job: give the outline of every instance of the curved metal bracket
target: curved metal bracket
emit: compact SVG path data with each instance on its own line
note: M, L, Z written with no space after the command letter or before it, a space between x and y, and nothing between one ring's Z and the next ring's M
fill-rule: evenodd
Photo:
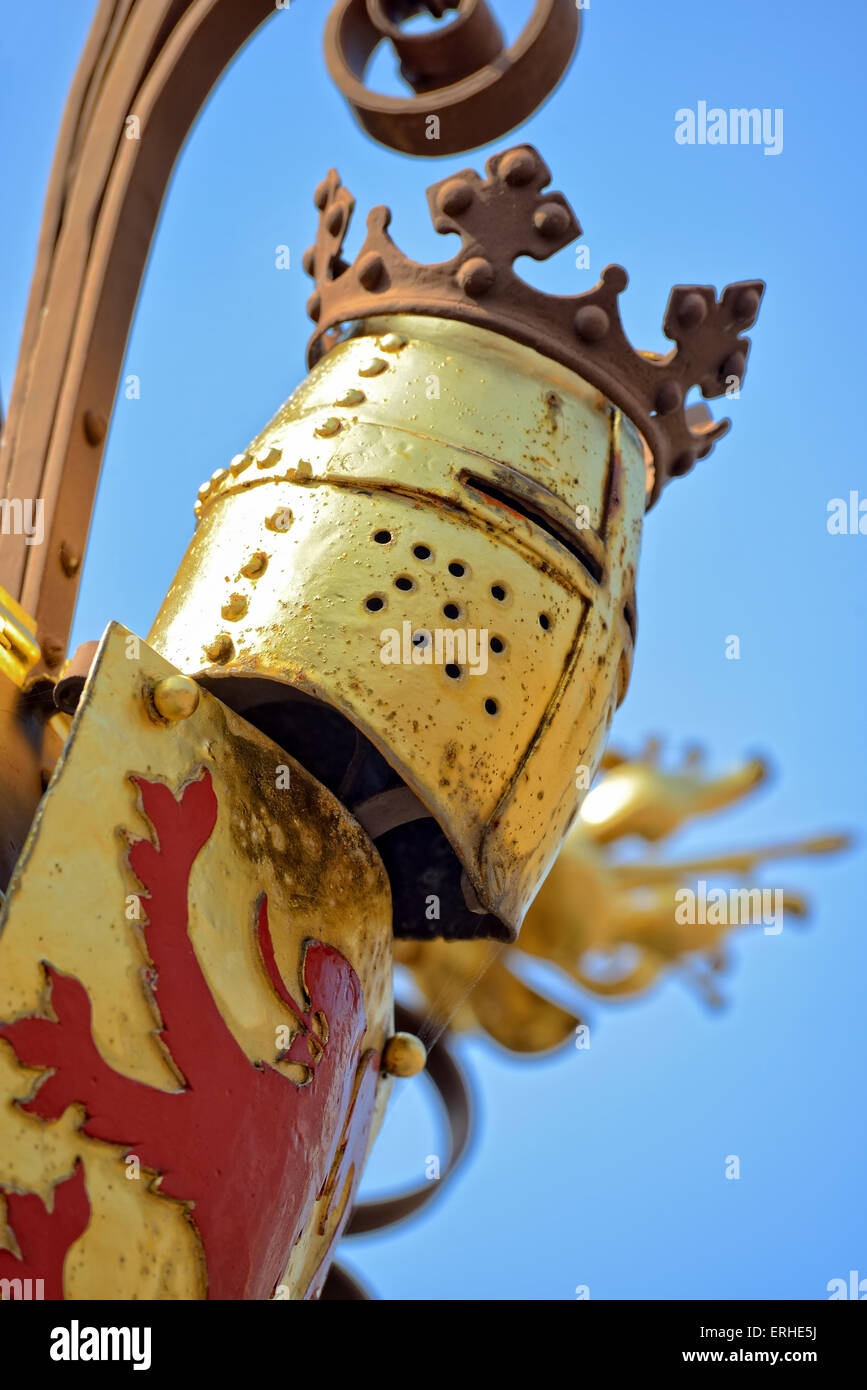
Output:
M359 1203L353 1209L346 1231L347 1236L360 1235L392 1225L419 1211L438 1195L447 1181L452 1177L466 1155L472 1134L472 1105L466 1077L450 1052L443 1037L429 1050L426 1072L443 1101L448 1122L450 1141L449 1158L437 1181L431 1181L396 1196ZM403 1005L395 1004L395 1028L413 1033L424 1040L425 1022L423 1016Z
M377 141L406 153L430 157L452 155L498 139L531 115L557 85L571 59L579 38L580 12L573 0L536 0L532 15L516 43L503 50L500 31L482 0L402 0L337 0L326 27L325 50L330 75L351 106L361 126ZM391 41L402 61L402 74L418 94L412 97L385 96L367 89L363 77L376 47L384 38ZM391 14L405 18L424 8L441 15L445 9L456 8L459 16L440 31L404 34Z

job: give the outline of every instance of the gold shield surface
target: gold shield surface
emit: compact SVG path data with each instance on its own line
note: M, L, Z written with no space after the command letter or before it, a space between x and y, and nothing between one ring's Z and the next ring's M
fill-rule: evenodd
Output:
M392 1027L390 894L382 863L365 833L331 795L275 745L204 690L185 703L170 683L177 670L119 625L108 627L83 693L71 731L14 874L0 924L0 1123L0 1247L0 1275L24 1266L27 1253L15 1212L25 1213L38 1256L53 1265L65 1298L129 1299L227 1297L309 1296L317 1292L359 1179L370 1131L376 1124L389 1082L380 1073L379 1056ZM167 1027L164 1008L181 983L163 976L154 947L160 865L177 852L172 835L158 829L153 807L166 809L181 841L187 833L186 797L212 804L213 827L192 859L187 884L168 883L186 905L180 932L200 989ZM116 1135L117 1117L99 1120L110 1139L95 1136L94 1106L59 1101L50 1115L22 1108L63 1088L68 1046L52 1057L43 1039L63 1026L60 989L83 989L89 998L93 1057L142 1123ZM200 1168L217 1175L219 1209L254 1212L268 1252L266 1272L254 1260L214 1292L214 1271L222 1254L202 1241L205 1200L190 1151L202 1139ZM232 1062L239 1106L265 1079L299 1114L278 1194L266 1177L280 1141L275 1114L254 1110L245 1129L221 1097L221 1056ZM150 1112L169 1114L198 1087L197 1101L214 1092L203 1122L184 1132L176 1155L171 1132L145 1133ZM67 1228L62 1250L44 1239L64 1184L76 1184L79 1220ZM317 1008L309 977L313 956L341 973L325 1018ZM326 1086L329 1048L340 1043L342 1011L356 1010L351 1059ZM188 1175L189 1192L172 1196L178 1164ZM166 1162L151 1166L138 1155L162 1147ZM249 1179L261 1155L261 1185Z

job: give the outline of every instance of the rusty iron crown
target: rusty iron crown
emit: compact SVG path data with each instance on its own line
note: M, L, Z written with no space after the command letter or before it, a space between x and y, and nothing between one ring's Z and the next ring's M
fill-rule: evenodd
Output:
M718 302L713 286L674 286L663 321L664 332L677 346L664 356L634 351L620 322L618 297L629 281L624 268L609 264L596 287L574 296L554 296L532 287L514 273L513 261L524 254L541 261L571 243L583 230L562 193L541 191L550 183L550 171L533 146L521 145L488 159L484 181L475 170L465 169L430 186L427 193L433 224L438 233L458 232L462 247L451 260L427 266L406 258L387 234L392 212L383 205L370 210L366 241L352 265L340 257L355 201L333 168L316 190L314 201L321 214L315 244L304 253L304 268L316 283L306 309L316 326L307 348L310 367L339 341L344 323L381 314L411 313L457 319L508 336L569 367L614 400L642 432L653 456L654 480L648 506L654 502L670 477L684 475L728 431L730 421L706 419L694 430L687 417L686 395L697 384L706 398L721 396L732 382L742 383L750 342L739 334L755 322L764 289L762 280L744 281L726 286Z

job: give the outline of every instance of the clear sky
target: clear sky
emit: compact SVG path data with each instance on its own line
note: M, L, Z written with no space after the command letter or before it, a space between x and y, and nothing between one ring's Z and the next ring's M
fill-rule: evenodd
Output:
M140 377L141 398L116 404L72 642L97 636L112 617L144 635L190 537L196 487L250 440L303 375L308 285L300 260L316 226L311 191L332 163L360 199L351 252L359 245L367 205L390 203L396 242L423 259L442 259L449 248L428 226L425 185L520 140L537 144L582 222L592 268L577 269L570 249L528 275L559 294L587 288L612 260L629 269L623 323L637 347L665 350L660 324L671 284L760 277L768 282L742 398L730 403L734 429L710 458L668 489L646 523L638 590L639 640L631 691L615 720L613 741L630 750L658 732L677 754L688 741L704 742L718 766L758 749L775 764L775 781L746 809L680 838L678 852L864 826L866 536L827 533L828 501L867 488L864 452L863 62L866 12L858 0L732 0L723 7L686 0L591 0L577 59L562 86L541 112L494 148L449 160L413 160L373 145L358 129L328 81L320 53L325 0L296 0L251 42L216 89L181 156L156 239L123 371ZM676 979L637 1004L589 1007L592 1047L519 1062L480 1041L461 1045L479 1097L479 1139L463 1174L426 1215L392 1234L346 1243L341 1256L383 1298L568 1299L585 1283L594 1298L825 1298L828 1280L867 1269L864 987L867 974L863 832L856 849L836 859L788 864L764 880L808 894L815 908L808 924L734 941L723 1012L712 1014ZM50 161L67 90L94 7L85 0L0 3L0 383L8 403ZM368 1194L422 1180L425 1158L441 1143L420 1082L405 1082L365 1179ZM676 110L711 106L782 109L783 148L676 143ZM508 34L517 33L531 0L497 0ZM741 1179L723 1177L728 1154L740 1156ZM740 636L740 660L725 660L728 635ZM290 269L275 268L275 247L290 246Z

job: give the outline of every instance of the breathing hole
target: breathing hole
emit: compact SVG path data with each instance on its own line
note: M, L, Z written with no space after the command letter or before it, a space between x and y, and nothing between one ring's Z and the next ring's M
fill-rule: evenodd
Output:
M551 620L548 614L544 613L539 613L539 623L541 628L546 631L550 630L551 626Z
M394 582L397 589L404 591L411 591L415 586L414 582L409 576L399 576Z
M485 700L484 706L486 711L489 715L497 715L499 708L496 700L490 697Z
M456 577L462 577L465 573L465 567L462 563L455 561L451 561L448 566L449 573Z
M384 606L384 601L380 596L372 595L365 600L365 608L371 612L379 612Z
M498 601L504 601L507 595L505 587L499 584L494 584L491 588L491 595Z
M451 679L456 680L460 678L461 670L459 666L451 663L444 666L445 674Z
M443 610L444 616L452 620L457 620L460 616L460 608L455 603L448 603L444 605Z
M496 654L501 654L505 649L505 642L498 636L491 637L489 642L490 650Z
M416 558L420 560L426 560L430 558L432 553L430 548L423 544L419 544L413 547L413 553Z
M373 539L377 544L388 544L392 539L392 533L387 530L379 530L374 533Z

